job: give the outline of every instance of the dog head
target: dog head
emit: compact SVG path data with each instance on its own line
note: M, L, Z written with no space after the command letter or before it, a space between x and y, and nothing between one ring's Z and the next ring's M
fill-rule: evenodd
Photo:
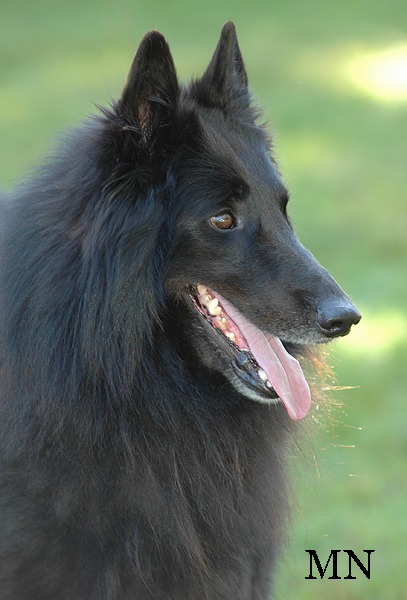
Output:
M125 90L116 110L123 123L122 130L136 138L138 181L141 188L156 185L161 178L161 185L170 189L165 202L166 222L171 221L171 241L165 261L165 288L167 296L177 299L180 317L179 330L204 365L223 374L238 391L247 397L263 402L283 401L290 416L295 420L304 417L310 406L310 392L299 364L294 355L301 345L320 343L345 334L361 319L357 309L331 276L298 241L287 213L289 195L272 154L268 133L259 123L259 112L250 95L247 75L233 23L224 25L216 50L204 75L187 86L179 86L170 52L163 36L154 30L144 37L134 61Z

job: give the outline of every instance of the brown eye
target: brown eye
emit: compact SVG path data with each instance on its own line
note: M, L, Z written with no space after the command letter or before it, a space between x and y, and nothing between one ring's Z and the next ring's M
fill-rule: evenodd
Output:
M215 216L210 219L210 221L216 228L224 230L233 228L236 224L234 216L230 212L226 212Z

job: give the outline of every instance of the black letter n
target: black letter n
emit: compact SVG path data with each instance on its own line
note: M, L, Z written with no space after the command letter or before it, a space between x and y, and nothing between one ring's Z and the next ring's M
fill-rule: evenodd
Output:
M351 575L351 560L352 558L369 580L370 578L370 554L374 552L374 550L362 550L368 554L368 567L366 568L352 550L344 550L344 552L348 553L349 559L349 574L343 579L357 579Z
M331 550L331 553L323 570L317 554L315 550L306 550L310 555L310 573L308 577L305 577L305 579L318 579L312 575L312 558L314 558L315 563L318 569L321 579L324 577L327 568L332 555L333 555L333 575L327 579L342 579L337 574L337 554L342 550Z

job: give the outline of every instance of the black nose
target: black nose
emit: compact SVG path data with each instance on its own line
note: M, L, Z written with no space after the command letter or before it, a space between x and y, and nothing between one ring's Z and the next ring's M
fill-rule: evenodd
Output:
M330 338L348 335L352 325L356 325L360 321L361 317L360 313L350 301L345 302L333 302L325 304L323 307L317 310L317 320L321 330L325 336Z

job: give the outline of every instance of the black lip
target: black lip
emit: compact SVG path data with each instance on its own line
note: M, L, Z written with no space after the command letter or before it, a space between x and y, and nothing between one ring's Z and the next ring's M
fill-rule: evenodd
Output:
M231 360L231 364L237 376L242 380L244 384L258 394L268 399L272 398L274 399L279 397L273 388L268 388L258 375L257 369L258 369L258 365L254 358L250 354L240 350L236 351L236 358ZM253 362L257 367L256 369L253 364Z
M267 387L265 382L258 376L258 369L261 368L253 356L248 351L242 350L234 343L230 340L217 328L212 323L210 318L200 309L198 297L194 286L189 286L187 291L189 303L193 308L195 312L202 322L206 333L211 340L215 342L228 357L234 372L243 384L257 394L268 400L279 398L274 388Z

